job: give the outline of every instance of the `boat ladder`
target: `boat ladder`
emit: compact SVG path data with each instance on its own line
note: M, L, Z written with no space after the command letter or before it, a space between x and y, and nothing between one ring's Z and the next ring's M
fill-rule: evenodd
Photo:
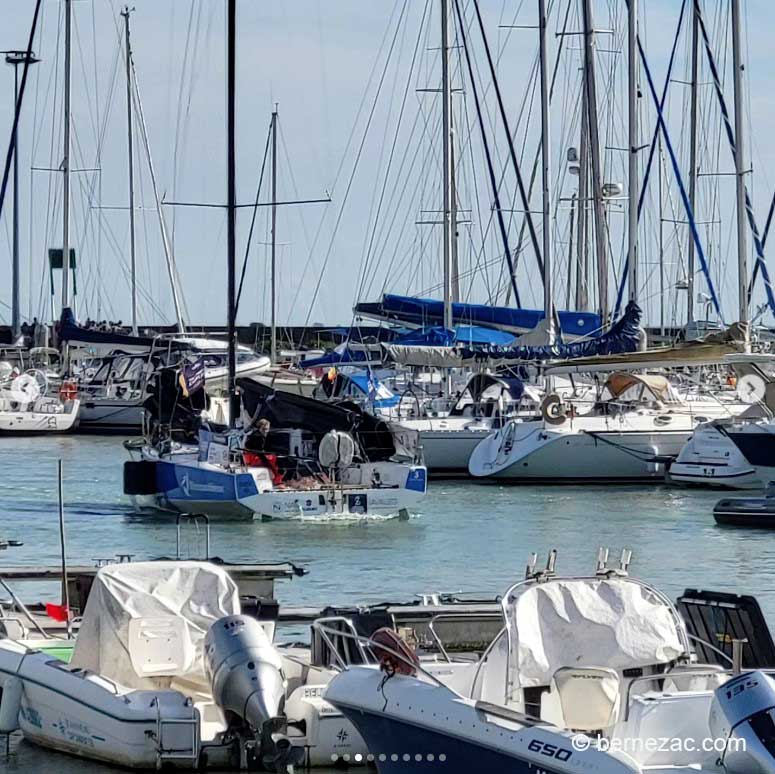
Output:
M156 766L157 770L162 769L166 761L191 762L191 768L196 768L199 761L201 743L199 718L189 698L186 703L192 707L192 716L188 718L162 718L158 701L154 700L156 704ZM180 745L187 728L190 732L190 744ZM179 733L179 729L184 733Z

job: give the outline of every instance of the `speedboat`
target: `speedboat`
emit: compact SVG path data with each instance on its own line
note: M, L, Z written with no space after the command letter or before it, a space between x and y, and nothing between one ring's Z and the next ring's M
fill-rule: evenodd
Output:
M319 696L331 672L308 663L305 670L290 656L282 656L273 643L275 620L243 609L237 586L223 567L202 561L122 562L102 567L95 576L75 641L37 636L17 639L0 638L0 732L9 733L19 728L27 740L50 749L133 769L245 769L286 772L294 765L314 766L330 763L334 751L365 747L353 726ZM289 707L299 715L288 716Z
M372 654L373 663L342 666L325 691L324 698L345 714L364 739L380 774L489 771L559 774L584 771L605 774L667 774L686 771L725 774L772 774L775 770L775 750L771 742L775 719L775 681L761 670L742 671L739 656L733 669L698 661L685 624L672 602L653 586L628 576L629 552L624 552L618 566L609 566L605 552L592 576L564 577L556 576L554 553L544 569L536 571L534 558L523 580L510 587L502 597L503 628L478 661L457 663L444 674L428 671L406 643L383 632L357 641ZM706 643L710 651L719 651L718 644Z
M555 393L548 395L541 404L542 419L530 422L511 420L479 443L469 460L469 471L474 477L510 480L561 482L663 480L665 465L677 456L698 425L727 412L731 409L712 400L684 402L664 376L616 371L606 379L599 399L593 403L580 404Z
M418 462L418 450L405 448L409 432L398 433L387 423L372 416L352 404L329 404L289 393L276 392L250 379L238 379L243 409L244 427L234 429L199 427L197 410L187 407L175 372L164 387L159 387L151 406L156 415L146 441L126 445L133 459L125 464L124 489L138 508L177 512L198 512L225 518L305 519L325 517L399 516L414 511L426 492L426 468ZM161 404L172 405L173 413L187 410L186 430L179 440L171 429L170 411Z

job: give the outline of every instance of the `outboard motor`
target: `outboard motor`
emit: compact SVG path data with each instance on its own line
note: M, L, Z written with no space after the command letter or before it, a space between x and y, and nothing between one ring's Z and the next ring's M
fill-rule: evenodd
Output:
M211 685L214 702L224 711L231 730L244 740L245 732L259 740L259 755L261 762L272 770L284 771L303 754L303 750L294 750L284 732L287 722L283 715L286 684L282 669L282 661L262 626L255 619L241 615L232 615L220 619L211 626L205 638L204 649L205 670Z
M709 726L714 738L727 740L726 750L720 755L726 771L742 774L775 774L775 682L761 671L753 671L740 674L716 689L710 711Z

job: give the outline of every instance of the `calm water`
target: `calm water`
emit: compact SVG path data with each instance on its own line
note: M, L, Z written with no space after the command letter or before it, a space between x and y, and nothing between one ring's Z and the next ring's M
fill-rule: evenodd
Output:
M512 487L433 481L421 515L405 523L396 520L337 523L262 522L213 525L212 552L232 561L292 561L309 569L309 576L278 584L277 595L283 604L328 604L409 599L418 593L456 590L498 593L523 574L529 552L559 549L558 569L562 572L592 572L599 545L634 549L632 571L675 597L687 586L756 594L768 619L775 622L775 589L771 581L775 565L775 535L762 531L717 528L710 513L718 493L654 487ZM0 440L0 537L23 540L25 545L0 556L6 564L58 563L59 551L56 497L56 461L64 459L68 560L85 563L127 552L139 559L175 552L175 523L135 520L121 494L122 463L126 458L120 439L73 437ZM44 754L23 743L7 762L0 756L0 770L29 773L44 770L68 772L82 771L85 764ZM109 771L101 767L87 765L90 771Z

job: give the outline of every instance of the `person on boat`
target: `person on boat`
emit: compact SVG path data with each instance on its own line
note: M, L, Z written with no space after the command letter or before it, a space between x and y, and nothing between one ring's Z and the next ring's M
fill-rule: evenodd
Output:
M283 482L283 475L278 466L277 455L268 452L268 444L271 425L267 419L263 418L257 422L255 431L246 435L243 446L243 460L246 465L254 467L266 467L272 475L273 484L277 485Z

